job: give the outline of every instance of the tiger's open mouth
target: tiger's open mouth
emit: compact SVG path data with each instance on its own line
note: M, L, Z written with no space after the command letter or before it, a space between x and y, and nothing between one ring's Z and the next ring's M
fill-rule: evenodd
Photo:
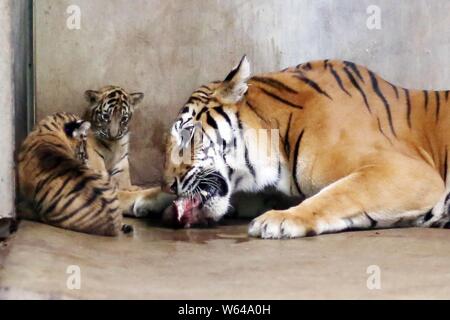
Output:
M163 218L165 224L172 227L179 228L188 228L196 226L208 226L214 223L214 219L208 217L205 207L207 206L209 200L217 196L222 197L228 193L228 187L223 177L218 174L214 174L211 178L211 175L208 180L201 181L196 185L199 191L192 196L182 196L175 200L172 205L165 212Z
M202 219L201 211L200 207L202 202L199 196L195 196L191 198L180 198L174 201L174 205L176 217L176 222L181 226L187 228L191 227L191 226L199 224Z
M172 205L166 211L164 216L164 220L165 224L171 227L178 228L186 228L208 226L212 224L213 220L207 217L204 211L204 204L211 198L211 194L205 195L196 195L192 197L181 197L175 200Z
M171 206L167 208L164 214L163 220L165 225L169 227L178 228L190 228L196 226L205 226L209 225L209 219L205 215L202 209L203 208L202 201L201 197L197 195L193 197L181 197L175 200Z

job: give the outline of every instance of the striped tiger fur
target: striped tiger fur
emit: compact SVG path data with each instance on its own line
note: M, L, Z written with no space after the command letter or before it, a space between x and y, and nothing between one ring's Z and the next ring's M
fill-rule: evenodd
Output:
M132 185L130 179L128 155L129 141L129 125L135 106L144 98L142 93L129 94L118 86L108 86L96 91L90 90L84 93L90 104L84 120L72 114L58 113L41 121L25 140L20 151L18 165L19 188L22 200L18 217L42 221L51 225L87 233L110 236L118 235L121 229L125 231L130 230L130 226L122 225L122 215L141 217L149 213L162 211L171 202L173 197L161 191L160 187L145 189Z
M99 235L110 236L118 235L122 227L122 214L117 193L104 167L100 158L93 155L90 144L87 139L90 123L82 120L76 115L64 113L58 113L41 120L23 143L18 158L18 179L21 202L21 207L18 211L18 217L41 221L54 226L76 231Z
M179 197L177 209L168 209L164 215L169 219L174 215L187 226L192 225L205 219L220 220L229 209L231 195L239 191L258 192L270 187L289 195L303 196L306 200L286 210L272 210L256 218L249 226L249 235L265 238L292 238L357 229L418 226L423 227L450 227L450 186L448 158L450 143L450 108L449 91L410 90L393 85L366 68L347 61L329 60L309 62L277 72L251 76L249 61L244 57L241 62L224 80L204 85L193 93L173 124L167 146L165 184ZM246 138L245 132L251 130L268 130L277 132L275 144L279 149L275 156L269 157L249 151L259 141Z
M144 97L144 93L130 93L118 86L111 85L103 87L99 90L86 90L85 96L89 103L84 118L92 123L92 130L95 137L92 141L93 148L96 154L103 159L106 168L113 182L120 191L119 196L124 207L124 214L129 216L142 217L151 212L163 210L172 201L172 197L166 193L162 192L160 187L145 189L132 185L130 176L129 165L129 126L135 110Z

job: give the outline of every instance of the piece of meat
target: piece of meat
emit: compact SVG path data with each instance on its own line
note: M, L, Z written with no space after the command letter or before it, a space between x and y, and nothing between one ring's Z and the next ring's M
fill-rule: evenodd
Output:
M180 227L189 228L194 225L198 224L202 221L201 212L199 208L201 201L200 197L194 197L192 198L180 198L174 201L173 205L168 208L164 214L164 222L175 227Z
M174 203L176 210L177 215L177 219L180 223L183 220L185 220L191 216L194 208L198 207L198 205L195 200L195 199L186 198L182 198L174 201Z

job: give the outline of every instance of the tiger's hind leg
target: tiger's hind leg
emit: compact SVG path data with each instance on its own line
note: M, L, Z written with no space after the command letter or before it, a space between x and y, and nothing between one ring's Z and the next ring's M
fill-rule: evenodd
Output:
M431 208L436 204L444 189L444 183L438 173L424 162L406 157L398 154L390 154L379 159L371 159L367 165L330 185L314 196L306 200L297 206L283 211L270 211L254 220L249 228L249 235L265 238L291 238L322 234L354 229L368 229L413 226L417 225Z
M124 215L134 217L144 217L151 213L156 212L162 212L165 208L169 206L175 197L162 191L159 187L152 188L132 191L126 190L119 190L118 192L120 205L124 214Z

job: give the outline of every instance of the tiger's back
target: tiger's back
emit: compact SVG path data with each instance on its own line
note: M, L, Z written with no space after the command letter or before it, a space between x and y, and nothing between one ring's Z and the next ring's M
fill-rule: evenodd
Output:
M89 159L88 165L76 157L80 143L78 130L83 122L80 118L74 115L65 113L58 113L42 120L28 136L21 147L18 159L18 179L20 195L27 204L32 215L22 212L18 213L19 217L33 218L52 225L76 231L99 235L114 236L118 234L122 226L122 216L116 191L101 165L99 159ZM88 137L87 148L89 148L91 143ZM95 153L87 152L91 156Z
M253 77L250 81L248 100L253 109L249 112L263 114L265 118L270 113L272 118L280 119L279 128L289 145L293 148L298 144L305 162L310 162L310 166L304 165L301 169L303 178L298 181L300 189L307 194L312 195L333 181L346 175L359 164L348 156L353 153L357 159L370 152L399 152L406 156L424 160L438 171L446 183L448 152L447 147L450 143L450 106L449 91L416 90L403 88L392 84L367 68L347 61L330 60L308 62L285 70ZM334 167L334 170L320 170L320 174L314 173L313 167ZM287 103L294 103L302 108L294 108ZM281 107L270 110L273 104ZM291 162L295 155L289 154ZM314 159L307 156L314 154Z

